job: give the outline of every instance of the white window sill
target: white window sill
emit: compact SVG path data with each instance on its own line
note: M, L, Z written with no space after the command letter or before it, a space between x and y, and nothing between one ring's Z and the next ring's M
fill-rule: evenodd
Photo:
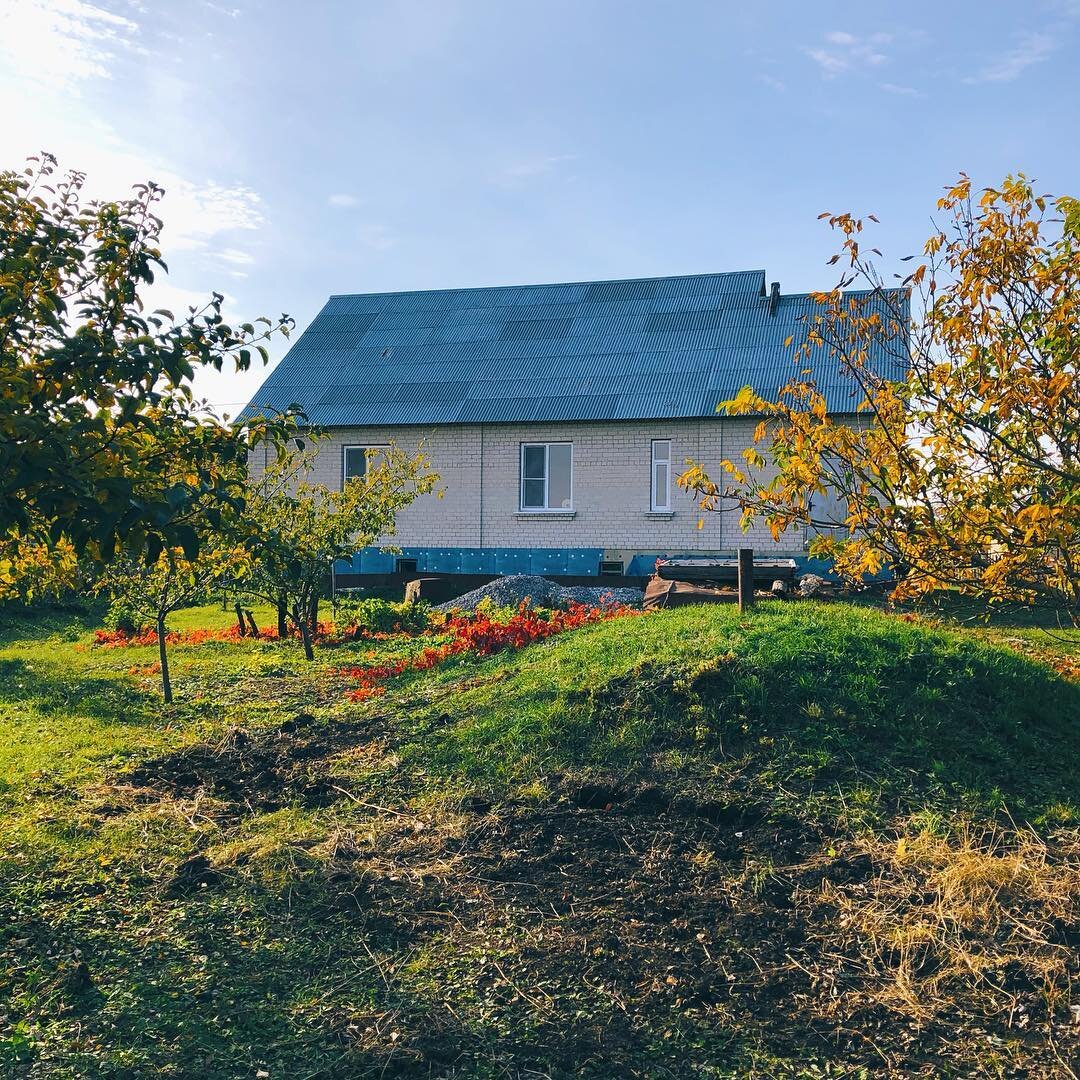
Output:
M672 509L671 511L650 511L645 513L644 517L649 520L669 520L673 518L675 513Z
M571 520L576 517L576 511L572 510L520 510L514 513L515 518L522 519L546 519Z

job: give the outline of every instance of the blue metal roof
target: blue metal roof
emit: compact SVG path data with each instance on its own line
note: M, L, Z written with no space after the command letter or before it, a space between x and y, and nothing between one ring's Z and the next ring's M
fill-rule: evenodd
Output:
M788 336L799 342L817 305L806 295L783 295L771 314L763 270L678 277L338 296L331 297L253 398L244 414L301 406L313 425L324 427L530 421L615 420L710 417L746 384L770 397L798 373ZM834 412L853 412L858 402L854 387L823 348L813 359L814 376ZM891 355L884 346L872 363L886 377L901 378L906 365L893 346Z

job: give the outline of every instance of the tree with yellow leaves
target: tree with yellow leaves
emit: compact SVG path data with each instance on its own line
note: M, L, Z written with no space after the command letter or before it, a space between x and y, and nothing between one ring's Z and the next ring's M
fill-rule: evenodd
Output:
M977 194L964 174L937 203L949 220L924 244L924 260L894 288L887 288L861 242L865 222L849 214L823 215L842 236L843 277L834 290L813 294L817 307L798 342L789 339L800 373L771 401L748 387L719 407L728 414L759 415L756 443L741 463L724 461L719 483L699 464L680 477L680 485L699 494L704 510L715 510L730 498L741 509L744 525L763 518L776 538L794 526L808 529L811 554L833 560L837 572L854 581L888 566L896 575L895 599L912 598L947 588L992 604L1012 603L1052 609L1074 623L1080 620L1080 389L1077 372L1080 334L1080 203L1069 197L1038 196L1022 173ZM858 392L858 423L834 420L814 376L815 359L825 353L838 363ZM882 377L880 357L909 351L906 379ZM818 519L814 510L830 491L845 508L840 521ZM909 300L915 300L916 318L908 316ZM856 281L869 288L845 292Z
M267 343L292 330L290 317L231 326L224 321L220 293L176 316L164 309L150 310L147 291L166 269L159 245L163 224L157 214L164 190L152 183L137 185L131 198L102 202L85 199L85 175L74 170L58 178L56 159L45 153L18 170L0 170L0 599L35 599L80 585L76 552L87 571L123 553L154 566L165 549L180 547L194 560L205 527L244 503L247 453L259 446L281 452L299 439L305 423L298 409L231 422L196 397L193 380L199 371L229 367L242 371L268 359Z

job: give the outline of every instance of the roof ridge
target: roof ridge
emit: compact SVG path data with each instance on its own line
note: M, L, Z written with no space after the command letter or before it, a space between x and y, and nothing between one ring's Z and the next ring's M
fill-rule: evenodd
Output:
M767 273L763 268L742 270L716 271L687 274L652 275L628 278L595 279L507 284L496 284L419 289L392 290L386 291L331 294L327 300L373 296L396 296L478 291L495 289L504 290L565 287L577 285L628 284L651 281L691 280L718 277L760 275L764 278Z
M840 290L845 297L910 292L910 288L903 286L885 286L857 289L844 288ZM836 290L832 288L811 290L796 292L781 292L781 299L790 299L807 298L820 294L827 294Z

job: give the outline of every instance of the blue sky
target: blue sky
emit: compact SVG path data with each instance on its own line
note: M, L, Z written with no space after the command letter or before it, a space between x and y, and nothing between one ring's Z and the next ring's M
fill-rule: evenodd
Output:
M658 3L641 0L310 0L306 4L236 0L0 0L0 98L6 102L0 165L10 167L40 148L89 173L92 192L116 197L138 179L155 178L167 188L165 251L172 273L155 298L176 308L220 289L235 317L289 311L303 328L331 293L642 276L762 267L789 292L831 285L834 239L816 216L823 210L873 212L882 220L874 239L889 261L916 250L929 231L936 195L962 169L981 185L1023 169L1047 192L1080 194L1079 0L928 3ZM259 386L260 372L200 378L199 388L215 403L236 405Z

